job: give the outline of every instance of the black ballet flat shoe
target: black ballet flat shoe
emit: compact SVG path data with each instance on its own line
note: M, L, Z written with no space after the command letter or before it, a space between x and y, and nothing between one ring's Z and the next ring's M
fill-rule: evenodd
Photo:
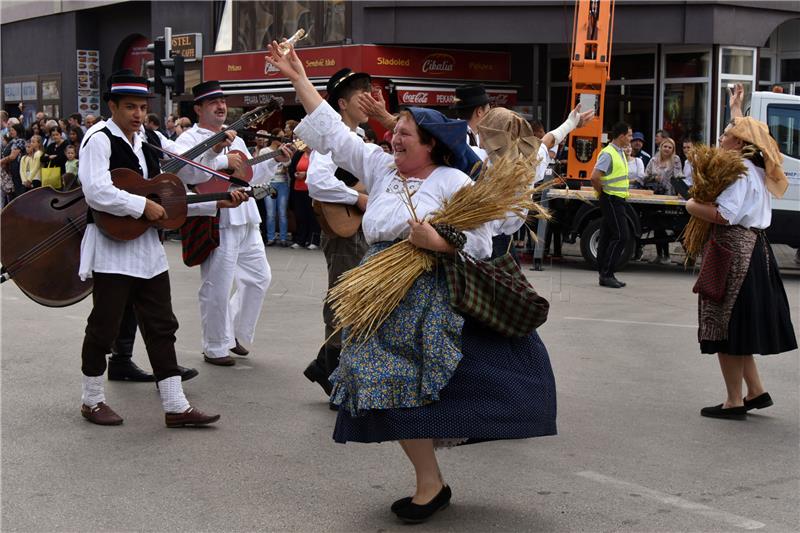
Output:
M312 360L312 361L303 372L304 376L311 382L315 382L320 385L327 396L330 396L332 392L332 385L329 380L326 372L318 365L316 360Z
M729 408L723 408L724 403L719 405L707 407L701 409L701 416L714 418L738 420L745 420L747 411L746 406L733 407Z
M395 501L391 506L391 511L395 513L400 509L411 503L413 497L405 497Z
M748 411L754 409L761 409L769 407L775 404L768 393L766 392L750 400L744 399L744 406Z
M395 513L403 522L413 524L425 522L436 512L445 508L449 505L452 494L449 486L445 485L437 495L428 503L424 505L420 505L410 502L396 510Z

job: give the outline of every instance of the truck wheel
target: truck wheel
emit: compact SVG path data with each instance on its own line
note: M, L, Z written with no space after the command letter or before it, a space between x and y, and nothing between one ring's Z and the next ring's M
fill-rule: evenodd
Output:
M599 237L602 220L599 218L591 221L586 225L580 236L580 247L581 253L585 261L590 265L592 269L597 269L597 256L599 245ZM619 271L623 270L633 256L635 245L635 240L632 236L632 229L629 224L629 237L616 265L616 270Z

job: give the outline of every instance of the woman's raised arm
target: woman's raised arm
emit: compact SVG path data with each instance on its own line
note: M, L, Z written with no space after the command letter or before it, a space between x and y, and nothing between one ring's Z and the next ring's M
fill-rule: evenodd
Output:
M323 102L323 98L313 86L307 76L302 63L292 45L288 45L288 51L284 52L281 45L274 41L269 46L266 61L287 77L294 87L297 94L297 98L305 109L306 113L310 114Z

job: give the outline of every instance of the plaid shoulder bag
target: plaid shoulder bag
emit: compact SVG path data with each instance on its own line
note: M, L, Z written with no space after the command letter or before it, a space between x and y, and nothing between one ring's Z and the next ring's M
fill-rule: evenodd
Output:
M509 337L520 337L528 335L546 321L549 309L549 301L538 295L510 253L491 260L478 260L463 252L458 252L454 255L442 260L446 273L451 305L460 314L473 318L499 334Z
M219 216L198 216L196 217L187 217L186 221L180 229L182 248L183 261L188 266L195 266L202 263L220 243Z

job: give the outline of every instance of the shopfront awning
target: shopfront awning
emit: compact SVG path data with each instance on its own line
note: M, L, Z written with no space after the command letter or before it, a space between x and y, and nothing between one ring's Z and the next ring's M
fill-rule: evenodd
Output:
M262 81L244 82L234 81L226 82L221 80L220 84L226 96L228 105L232 107L247 107L267 104L271 96L284 98L284 105L299 105L294 88L288 80L276 80L274 81ZM312 79L313 86L325 97L326 93L326 87L327 79Z

